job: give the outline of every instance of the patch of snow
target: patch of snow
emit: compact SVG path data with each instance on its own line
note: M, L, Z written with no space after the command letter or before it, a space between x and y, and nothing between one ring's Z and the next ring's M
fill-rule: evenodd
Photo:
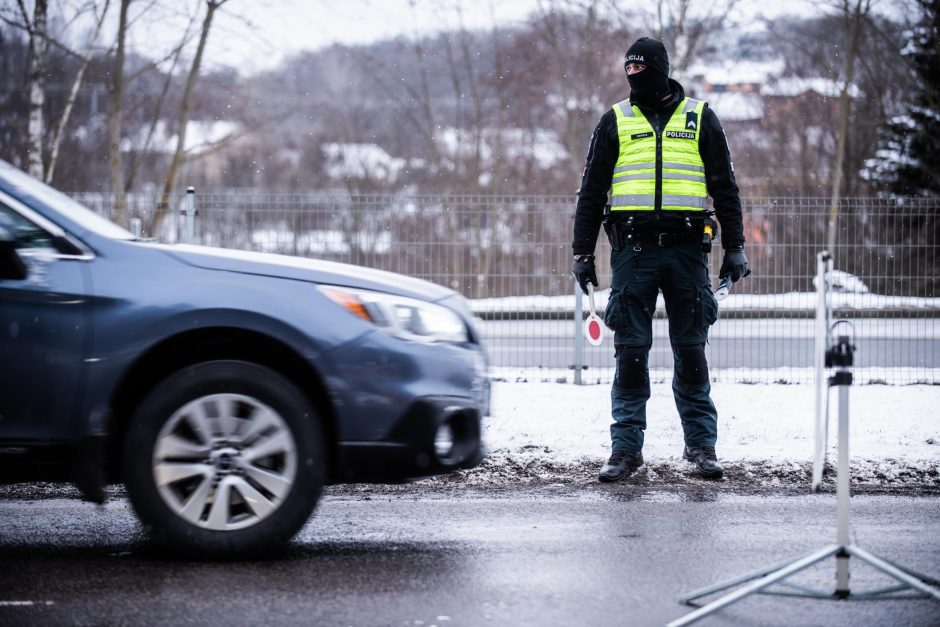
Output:
M716 62L699 62L692 65L684 74L695 81L704 83L709 86L722 85L763 84L773 77L781 75L786 67L783 58L764 61L755 61L726 59Z
M490 454L489 466L505 473L508 466L531 463L533 467L558 465L568 468L585 465L596 471L610 452L610 388L606 385L565 385L554 383L494 381L491 416L484 421L483 439ZM711 393L719 413L717 450L720 460L740 474L758 483L786 478L805 478L808 490L808 470L813 456L815 387L811 385L751 385L736 383L714 383ZM902 485L909 483L940 485L940 386L915 385L911 386L852 386L849 393L850 449L853 482L880 485ZM647 465L656 473L694 474L689 463L682 460L683 434L669 382L653 383L647 409L648 421L643 452ZM828 462L836 462L838 404L834 393L830 401Z
M351 243L355 243L359 250L379 254L388 254L391 249L391 234L385 231L374 234L366 233L349 233L339 230L323 230L294 233L286 229L257 229L251 232L252 249L259 252L290 254L297 254L306 256L327 255L345 255L351 253Z
M841 82L825 78L808 78L787 77L776 80L762 86L760 92L762 96L795 97L811 91L815 92L821 96L835 98L840 96L842 88ZM853 84L849 86L848 95L854 99L862 96L861 90Z
M376 144L354 143L324 143L321 148L326 158L324 169L327 176L334 179L343 179L347 178L372 180L392 183L396 181L399 175L406 165L406 160L399 158L393 157L386 151Z
M611 107L610 103L606 103L602 101L599 93L592 93L586 96L575 96L566 94L554 93L550 93L545 96L546 104L553 109L587 113L592 112L600 113Z
M709 329L709 338L714 339L773 338L794 340L815 338L815 318L721 318ZM497 345L498 340L509 337L523 337L538 338L542 341L571 341L575 334L573 318L558 320L477 320L476 323L487 344ZM940 321L934 318L851 318L853 335L856 339L931 340L940 339ZM665 317L653 319L652 330L654 340L668 340L668 321ZM578 324L579 334L582 327Z
M492 166L498 151L504 156L512 160L532 160L540 169L547 169L567 159L567 151L554 131L540 129L509 128L487 128L482 130L480 141L480 158L482 167ZM446 126L434 138L441 152L455 160L474 157L477 149L475 132Z
M236 134L241 127L234 122L218 120L208 121L195 120L188 122L186 129L186 136L184 150L188 152L204 149L228 137ZM176 151L177 134L170 132L169 127L165 121L159 120L156 125L147 150L154 153L171 154ZM143 150L146 143L149 127L141 126L135 134L121 140L121 152L129 152Z
M737 294L733 291L720 305L720 311L815 311L817 295L813 292L792 292L777 294ZM897 296L887 296L864 292L833 292L830 297L834 309L908 310L912 311L940 310L940 298ZM543 296L544 295L479 299L471 301L472 310L478 314L501 312L574 312L576 295ZM610 288L595 292L595 306L599 311L605 309L610 295ZM657 300L657 310L666 309L661 293ZM586 297L582 308L587 309ZM856 283L855 288L861 289Z
M718 116L721 121L734 121L738 122L759 120L764 117L764 100L759 94L751 93L727 92L719 93L701 93L701 99L706 101Z
M826 283L829 285L832 292L845 293L852 293L867 294L870 290L863 280L858 277L846 272L838 270L833 270L826 273ZM814 287L818 287L817 277L814 276L812 280Z
M751 385L790 385L801 384L808 385L815 381L815 369L811 367L786 366L774 368L709 368L711 383L721 383ZM898 385L940 385L940 368L929 367L869 366L853 368L854 379L856 384L881 386L891 379L899 379L906 382ZM569 368L519 367L490 367L489 374L493 381L520 383L534 382L545 383L573 383L573 371ZM608 367L592 366L582 371L582 383L586 385L608 385L612 383L615 372L612 352ZM650 367L650 383L671 383L673 374L672 367Z

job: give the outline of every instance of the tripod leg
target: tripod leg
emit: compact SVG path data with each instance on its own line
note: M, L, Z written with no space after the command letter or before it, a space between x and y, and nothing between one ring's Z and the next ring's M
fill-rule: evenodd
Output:
M940 580L924 574L912 569L882 557L878 557L881 561L895 568L900 571L918 579L927 584L940 589ZM859 547L851 547L855 549Z
M811 555L815 555L818 551L814 551L805 556L798 558L792 558L758 569L749 572L734 578L717 583L707 587L701 588L686 594L678 599L679 603L689 605L697 599L738 585L742 583L763 577L780 570L795 562Z
M749 595L759 592L763 589L804 569L832 555L842 548L837 545L831 545L791 562L787 565L735 591L668 624L667 627L680 627L691 624L712 613L730 605Z
M886 563L909 575L917 578L929 585L940 589L940 580L929 576L904 566L883 558L880 559Z
M908 569L903 569L877 557L858 547L850 545L843 548L850 554L862 560L877 569L912 588L940 601L940 589L927 584L925 581L937 582L937 581Z
M839 377L840 371L832 380L839 382L839 388L838 453L837 499L837 543L843 547L849 544L850 514L850 469L849 446L849 386L851 382L851 374L847 377ZM836 588L835 593L838 598L846 598L850 595L849 580L849 554L841 549L836 555Z

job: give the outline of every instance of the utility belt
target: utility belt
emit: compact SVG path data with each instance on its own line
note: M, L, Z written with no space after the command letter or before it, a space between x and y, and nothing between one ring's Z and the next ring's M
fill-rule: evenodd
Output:
M628 247L638 251L645 245L653 245L664 247L701 243L703 252L710 252L713 239L717 231L717 222L704 212L699 215L682 214L670 215L665 219L659 219L651 212L636 213L613 215L608 205L605 209L603 225L612 249L618 251Z

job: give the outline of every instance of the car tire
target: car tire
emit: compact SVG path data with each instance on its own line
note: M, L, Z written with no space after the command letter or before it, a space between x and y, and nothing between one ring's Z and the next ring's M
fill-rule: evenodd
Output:
M316 411L299 389L284 377L261 365L240 361L212 361L189 366L162 381L138 405L123 445L124 477L130 502L156 542L185 554L204 557L260 557L282 548L308 520L321 494L326 468L321 426Z

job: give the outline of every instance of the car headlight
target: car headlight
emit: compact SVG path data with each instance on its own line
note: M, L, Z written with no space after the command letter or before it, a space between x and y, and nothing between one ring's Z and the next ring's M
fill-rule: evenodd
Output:
M403 339L422 342L468 342L470 338L466 324L455 312L443 306L410 298L371 291L331 286L318 286L319 291L354 315L373 324L385 332Z

